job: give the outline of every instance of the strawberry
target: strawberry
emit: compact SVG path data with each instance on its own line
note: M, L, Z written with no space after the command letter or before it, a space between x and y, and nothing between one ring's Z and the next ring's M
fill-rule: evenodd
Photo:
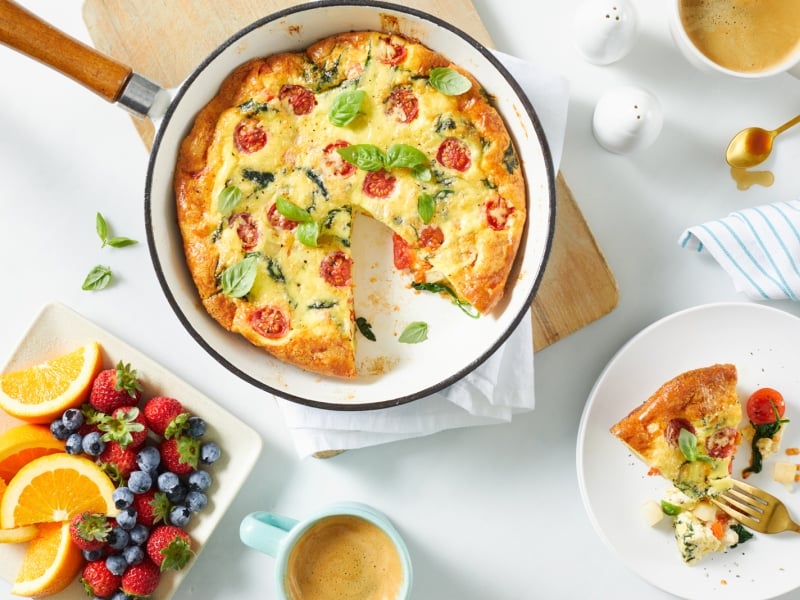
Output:
M170 503L164 492L157 492L154 488L144 493L134 495L133 507L137 512L137 521L145 526L150 527L159 522L166 522L170 509Z
M84 512L75 516L72 520L70 526L70 533L72 540L76 546L82 550L96 550L102 548L105 544L107 536L111 528L107 517L103 514Z
M163 469L170 471L178 475L185 475L197 469L200 450L200 443L198 439L186 436L179 436L163 440L159 447L161 455L161 462Z
M145 557L141 562L130 566L125 572L121 579L121 590L126 594L138 598L150 596L154 592L158 585L161 574L158 566Z
M85 566L82 573L81 582L89 596L101 598L109 597L116 592L120 585L121 579L120 577L110 572L106 566L105 560L89 561Z
M180 570L187 564L192 555L190 536L180 527L165 524L157 526L152 529L146 547L148 556L159 567L162 572L169 569Z
M89 401L92 407L103 413L110 414L118 407L138 404L141 398L141 386L137 378L137 371L130 368L130 364L125 364L120 360L114 369L107 369L100 372L93 381Z
M123 448L117 441L110 441L106 443L104 451L97 457L96 462L107 475L118 485L124 485L130 475L131 472L139 468L136 461L137 455L137 451L132 447Z
M148 427L158 435L164 437L172 437L182 431L189 416L179 401L173 398L167 397L153 397L145 404L143 409Z
M147 435L147 428L144 414L135 406L124 406L116 408L110 416L106 416L98 425L99 429L103 432L102 438L105 442L116 441L124 449L128 448L137 449L145 442Z

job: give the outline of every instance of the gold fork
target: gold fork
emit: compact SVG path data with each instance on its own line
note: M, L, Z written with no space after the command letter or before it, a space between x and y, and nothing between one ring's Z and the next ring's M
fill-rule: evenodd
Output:
M761 489L739 481L734 481L733 487L711 501L719 508L744 525L758 532L771 534L790 530L800 533L800 526L792 520L784 503L776 497Z

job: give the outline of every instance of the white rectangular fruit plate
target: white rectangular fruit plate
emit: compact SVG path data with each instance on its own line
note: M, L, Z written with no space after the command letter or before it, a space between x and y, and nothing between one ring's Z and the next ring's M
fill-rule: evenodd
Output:
M201 417L208 423L204 438L218 443L223 451L221 459L208 468L214 480L209 491L209 505L205 510L195 515L187 529L193 540L193 547L196 555L184 570L165 572L156 591L151 598L155 600L168 600L175 592L251 471L261 452L262 440L257 432L214 402L149 358L70 309L60 304L49 304L39 313L12 355L2 369L3 373L18 370L44 361L74 349L88 341L95 340L101 344L104 368L109 368L121 360L136 369L143 387L143 399L158 395L170 396L178 399L188 411ZM0 577L9 582L15 581L27 544L0 544ZM87 596L77 577L74 582L63 591L50 597L59 600L85 600ZM10 421L4 414L0 422L1 431Z

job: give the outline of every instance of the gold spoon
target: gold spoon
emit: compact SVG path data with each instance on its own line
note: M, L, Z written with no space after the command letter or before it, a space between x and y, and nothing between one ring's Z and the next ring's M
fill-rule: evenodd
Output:
M736 134L729 144L726 151L726 160L730 166L737 168L746 168L758 165L767 159L771 152L774 138L779 134L800 122L800 114L772 131L757 127L749 127Z

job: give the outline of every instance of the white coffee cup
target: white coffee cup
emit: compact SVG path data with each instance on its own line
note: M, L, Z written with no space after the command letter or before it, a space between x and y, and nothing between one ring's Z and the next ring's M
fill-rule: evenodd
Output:
M800 79L800 18L781 18L780 10L792 10L800 15L800 3L796 0L716 0L712 2L695 0L687 4L702 5L709 14L703 16L724 19L726 15L736 17L737 25L729 28L731 39L735 35L739 36L731 47L735 48L737 57L713 54L720 48L713 45L712 38L723 39L723 33L708 34L705 51L697 45L705 42L696 36L694 42L681 15L681 6L688 3L684 0L669 0L670 31L678 48L691 64L702 70L722 73L741 78L763 78L787 72ZM764 31L760 36L758 19L747 19L747 12L752 10L764 11L763 16L775 19L778 23L792 28L792 35L785 38L786 42L776 42L779 38ZM740 68L738 58L744 56L744 52L751 53L747 60L757 60L774 54L778 57L759 67ZM779 10L767 6L773 2ZM711 13L716 10L721 16ZM728 10L731 14L721 15ZM715 61L710 56L717 56Z

